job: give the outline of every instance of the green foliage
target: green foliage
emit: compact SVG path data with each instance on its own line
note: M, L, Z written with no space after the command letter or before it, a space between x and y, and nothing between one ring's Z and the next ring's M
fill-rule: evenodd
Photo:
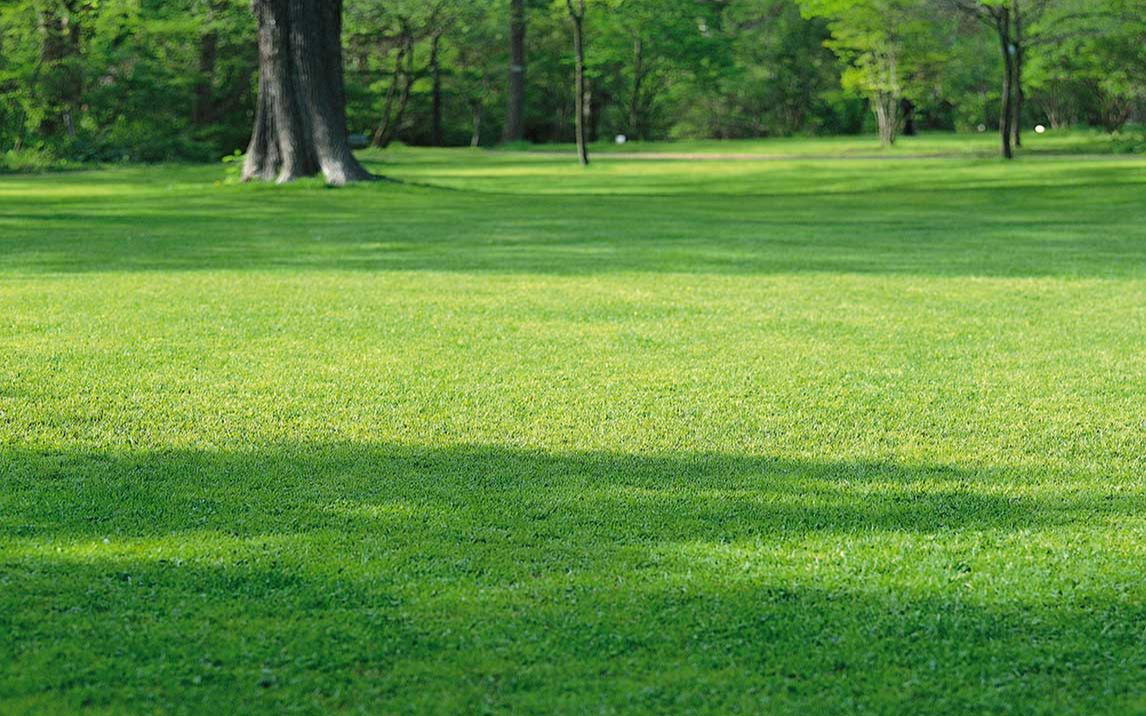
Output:
M947 59L943 37L950 26L935 18L919 0L801 0L801 7L806 16L828 18L832 37L826 44L847 64L840 77L843 88L868 98L880 127L881 137L886 145L893 143L902 121L903 102L926 106L934 97L933 91Z
M20 149L11 149L0 155L0 173L15 173L38 172L69 167L71 163L62 161L55 156L48 150L36 148L24 148Z
M735 138L784 135L807 132L857 132L854 104L838 95L838 63L823 46L828 34L823 22L803 20L796 5L790 2L754 1L730 5L720 19L722 25L718 45L723 53L706 52L717 61L707 60L705 81L680 88L674 99L684 110L672 133L675 137L704 136Z
M623 134L633 139L737 138L862 132L871 124L865 110L874 110L885 130L897 130L907 100L918 127L971 130L997 122L1000 89L998 47L988 23L968 9L1010 6L1012 0L762 0L592 0L585 23L591 136L595 141ZM257 67L254 24L247 0L10 0L0 5L0 151L40 149L77 161L158 161L179 158L207 161L245 147L251 126ZM508 71L508 0L346 0L344 36L350 130L370 138L389 121L393 140L409 144L494 145L501 139ZM1091 125L1112 129L1146 118L1145 0L1024 0L1026 124ZM528 0L526 135L531 142L563 142L573 139L572 40L563 0ZM441 136L435 137L435 97Z
M245 155L241 150L236 150L231 154L223 157L221 161L224 166L224 183L229 184L238 184L241 180L243 167L246 159Z
M1146 108L1146 1L1128 0L1113 4L1102 11L1069 7L1048 15L1037 29L1043 36L1055 38L1034 57L1029 74L1029 83L1036 91L1042 108L1055 126L1083 123L1097 124L1110 131L1118 129Z
M19 0L0 9L0 44L5 48L0 66L0 105L8 108L0 114L0 146L38 146L81 160L155 161L178 157L204 159L242 145L249 131L252 77L254 65L253 26L245 0L178 0L163 3L116 0L83 3L76 0ZM201 51L208 36L214 36L215 59L208 76L203 72ZM207 105L201 122L192 121L196 87L205 86Z

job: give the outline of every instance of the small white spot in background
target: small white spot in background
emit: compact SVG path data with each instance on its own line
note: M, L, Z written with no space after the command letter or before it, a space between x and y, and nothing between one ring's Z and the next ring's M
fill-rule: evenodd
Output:
M615 141L616 145L622 145L627 143L627 137L622 134L616 136Z
M1040 124L1035 126L1034 131L1038 134L1042 134L1046 132L1046 128L1045 126Z
M978 132L982 133L986 131L988 129L987 128L985 124L979 124L977 127Z

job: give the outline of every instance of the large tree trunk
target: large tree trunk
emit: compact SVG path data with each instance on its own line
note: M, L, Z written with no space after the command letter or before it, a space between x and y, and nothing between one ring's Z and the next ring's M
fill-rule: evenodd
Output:
M329 184L338 185L372 178L350 151L346 126L341 37L342 0L253 0L252 5L258 21L260 73L255 123L243 173L244 180L273 180L282 183L322 173Z
M508 81L508 101L506 122L503 137L505 141L514 142L524 140L524 133L526 53L525 49L526 23L524 0L511 0L510 9L510 63Z
M584 38L583 30L584 26L585 5L584 0L567 0L567 5L573 26L573 31L575 62L575 127L578 158L582 166L587 166L589 162L587 135L587 110L588 90L585 71Z

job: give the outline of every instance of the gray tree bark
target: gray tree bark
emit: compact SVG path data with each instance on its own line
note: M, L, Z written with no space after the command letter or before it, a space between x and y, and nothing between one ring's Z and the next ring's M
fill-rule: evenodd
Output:
M876 116L881 146L889 147L895 144L899 120L900 98L889 92L877 92L872 96L871 101Z
M255 124L243 171L243 180L271 180L281 183L321 173L331 185L339 185L373 178L351 153L346 125L341 36L342 0L252 0L258 24L260 72Z

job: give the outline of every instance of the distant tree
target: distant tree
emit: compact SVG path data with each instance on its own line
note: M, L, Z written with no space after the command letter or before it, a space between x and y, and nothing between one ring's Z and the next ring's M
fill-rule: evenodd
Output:
M903 110L913 105L905 97L909 75L925 54L923 41L928 35L918 0L800 0L801 7L807 16L828 18L832 37L827 44L848 64L841 77L843 85L866 96L876 117L881 145L886 146L894 144L905 117Z
M51 137L63 131L70 139L76 136L77 117L84 89L84 77L82 61L82 41L84 33L84 21L93 19L95 7L80 0L46 0L34 4L35 16L42 41L38 64L45 80L41 83L46 99L45 110L39 123L39 133L45 137Z
M491 103L502 99L498 91L505 86L504 38L497 32L504 24L504 18L498 14L490 14L484 0L471 0L459 15L454 33L450 58L449 90L455 99L455 110L464 109L468 114L469 146L480 147L485 136L486 119ZM500 138L506 139L504 130Z
M716 44L727 43L727 38L719 36L718 10L680 0L597 0L602 10L594 15L594 50L586 64L594 87L593 95L611 98L616 106L611 118L618 129L631 139L645 139L651 136L660 109L666 101L674 80L682 80L699 67L713 64ZM602 113L590 106L596 124Z
M1133 23L1143 9L1141 0L938 0L941 5L979 20L994 32L1001 57L1002 77L1000 94L999 125L1002 156L1009 159L1014 157L1014 148L1022 145L1022 123L1025 100L1024 77L1029 52L1034 48L1045 48L1063 44L1076 38L1105 36L1121 23Z
M7 0L0 2L0 148L31 147L74 158L105 161L166 159L178 157L208 160L244 145L249 137L252 79L257 65L249 0L209 0L183 0L144 3L134 0ZM204 36L214 36L214 62L204 50Z
M403 128L415 85L428 76L431 84L430 144L440 144L442 136L442 43L446 34L453 26L458 15L469 6L467 0L354 0L349 6L352 38L351 46L392 64L379 118L373 133L373 145L380 148L388 147ZM417 57L420 44L428 59L424 65L418 63Z
M1013 158L1016 135L1021 143L1021 133L1016 130L1016 124L1022 121L1018 114L1021 110L1022 36L1022 11L1018 0L939 0L940 4L965 14L982 22L994 32L1000 52L1002 73L999 114L999 131L1002 156L1007 159Z
M842 91L840 77L845 64L823 45L831 38L824 17L805 18L793 0L738 0L724 6L714 3L697 4L677 3L678 13L690 20L691 33L681 21L680 44L660 53L673 59L663 80L662 102L654 107L654 116L671 116L676 121L669 131L685 136L696 135L735 138L788 135L794 132L856 132L862 124L862 103Z
M964 130L999 125L1001 150L1010 157L1024 141L1023 128L1036 118L1055 127L1078 122L1113 130L1146 118L1146 0L342 0L345 45L324 25L339 2L279 0L0 0L0 152L14 149L84 161L157 161L178 158L208 161L250 145L249 178L287 179L331 167L334 182L361 175L339 138L342 113L353 123L355 133L383 147L394 141L436 145L483 144L495 140L578 141L581 157L600 136L745 138L803 133L854 133L875 122L886 144L912 127ZM282 15L289 23L258 26L252 3L260 16ZM276 37L284 48L261 58L258 50ZM338 51L348 60L344 76L337 77ZM251 117L258 114L253 145Z
M352 154L347 135L342 60L342 0L253 0L253 9L257 17L260 71L258 97L254 127L243 170L243 180L274 180L281 183L322 173L329 184L338 185L373 178Z
M1103 4L1045 7L1044 3L1035 4L1036 15L1029 32L1030 67L1028 84L1038 92L1039 104L1053 126L1061 126L1069 115L1073 121L1080 115L1110 131L1118 130L1128 121L1136 109L1146 108L1146 0L1106 0Z

